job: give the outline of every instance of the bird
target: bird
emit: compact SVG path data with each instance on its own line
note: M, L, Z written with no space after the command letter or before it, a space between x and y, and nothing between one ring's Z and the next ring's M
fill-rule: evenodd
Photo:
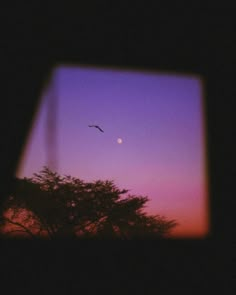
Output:
M88 125L88 127L94 127L98 129L102 132L105 132L97 125Z

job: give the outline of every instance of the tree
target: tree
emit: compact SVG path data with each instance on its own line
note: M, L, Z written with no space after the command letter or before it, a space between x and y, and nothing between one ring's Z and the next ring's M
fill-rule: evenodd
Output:
M35 173L32 178L16 179L15 189L5 202L4 207L4 213L0 219L2 230L5 235L19 232L25 234L31 238L38 238L43 237L51 239L59 237L102 238L113 238L128 239L149 237L162 238L168 236L170 232L177 224L175 220L167 220L165 217L157 215L149 215L144 212L144 208L149 199L145 196L126 195L129 191L125 189L121 190L115 185L113 181L106 180L104 181L98 180L94 182L85 182L80 179L70 176L61 176L57 173L52 171L45 166L39 173Z

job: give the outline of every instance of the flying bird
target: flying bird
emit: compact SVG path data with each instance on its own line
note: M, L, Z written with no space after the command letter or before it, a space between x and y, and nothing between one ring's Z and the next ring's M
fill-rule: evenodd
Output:
M102 132L105 132L97 125L88 125L88 127L94 127L98 129Z

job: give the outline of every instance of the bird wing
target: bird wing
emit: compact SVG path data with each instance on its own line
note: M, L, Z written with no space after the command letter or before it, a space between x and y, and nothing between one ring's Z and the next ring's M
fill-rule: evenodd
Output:
M98 129L102 132L105 132L97 125L88 125L88 127L94 127Z
M102 132L104 132L100 127L96 127Z

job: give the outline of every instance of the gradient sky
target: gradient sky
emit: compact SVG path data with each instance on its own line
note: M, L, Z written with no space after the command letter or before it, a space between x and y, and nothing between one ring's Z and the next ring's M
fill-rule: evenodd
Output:
M204 237L208 230L208 212L206 170L205 163L205 144L203 108L203 86L199 77L172 73L146 72L108 68L61 66L55 69L54 74L58 105L57 132L58 172L62 174L68 174L89 181L100 179L113 179L118 187L130 189L130 194L144 195L149 197L150 201L146 209L149 213L164 215L170 219L176 219L179 224L173 232L173 236ZM42 101L17 173L17 177L30 176L41 169L43 165L48 165L45 134L48 127L46 121L48 90L44 90ZM88 128L89 124L97 124L103 129L104 133L94 128ZM123 144L117 144L117 138L122 138Z

